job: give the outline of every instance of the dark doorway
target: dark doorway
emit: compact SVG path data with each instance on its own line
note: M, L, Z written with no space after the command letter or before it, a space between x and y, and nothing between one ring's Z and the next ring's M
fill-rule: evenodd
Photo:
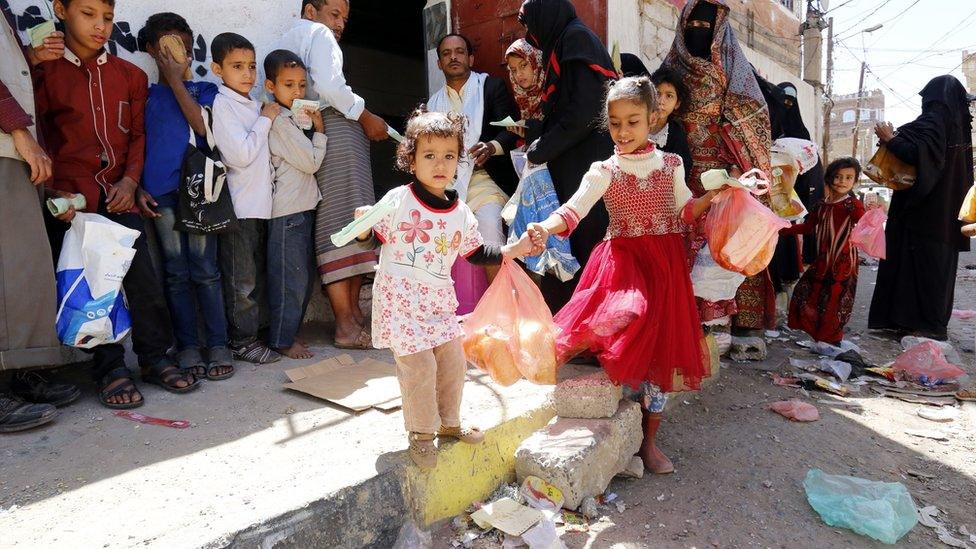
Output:
M365 99L369 110L382 117L393 127L402 133L407 116L420 103L427 99L424 29L422 14L425 0L355 0L351 3L350 18L342 43L347 81L354 91ZM396 142L392 139L372 144L371 155L374 185L378 198L388 190L409 181L409 175L395 170L394 161Z

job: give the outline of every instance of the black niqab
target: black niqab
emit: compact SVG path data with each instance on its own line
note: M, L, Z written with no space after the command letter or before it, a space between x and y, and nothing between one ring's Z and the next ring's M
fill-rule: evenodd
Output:
M624 77L633 77L650 76L650 73L646 66L637 55L629 53L623 53L620 55L621 61L621 70Z
M705 2L701 2L692 9L688 19L689 23L685 29L685 39L689 52L696 57L708 60L711 56L711 48L714 36L714 30L717 17L718 6ZM708 25L696 26L693 22L699 22Z

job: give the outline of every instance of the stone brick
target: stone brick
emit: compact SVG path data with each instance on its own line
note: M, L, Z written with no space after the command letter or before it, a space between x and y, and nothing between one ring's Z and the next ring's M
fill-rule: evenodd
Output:
M604 371L565 380L557 385L554 392L554 400L557 416L564 418L609 418L617 412L619 401L623 398L622 387L614 385Z
M634 455L639 450L643 435L641 427L641 408L636 402L625 400L619 403L617 413L607 419L557 418L525 440L516 451L516 471L519 484L528 476L533 475L548 481L562 491L565 499L564 508L576 510L586 497L595 497L605 492L613 477L628 469Z

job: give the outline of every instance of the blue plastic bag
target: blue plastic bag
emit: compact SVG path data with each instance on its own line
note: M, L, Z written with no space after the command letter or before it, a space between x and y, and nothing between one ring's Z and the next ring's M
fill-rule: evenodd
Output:
M818 469L811 469L807 474L803 484L809 502L826 524L850 529L857 533L892 545L914 528L918 520L917 508L907 488L901 483L878 482L849 476L829 475Z
M538 166L528 170L521 181L518 189L503 212L503 216L510 225L509 242L514 242L525 232L529 224L541 222L548 218L560 205L550 174L545 166ZM531 256L524 258L526 266L529 270L541 275L553 274L563 281L571 280L580 268L580 264L572 254L569 240L551 235L547 241L546 251L537 256ZM514 207L514 215L510 214Z
M130 266L135 253L133 246L140 233L95 214L77 213L65 235L56 273L58 304L56 327L60 341L66 345L81 348L90 348L122 340L131 329L131 322L121 289L122 281Z

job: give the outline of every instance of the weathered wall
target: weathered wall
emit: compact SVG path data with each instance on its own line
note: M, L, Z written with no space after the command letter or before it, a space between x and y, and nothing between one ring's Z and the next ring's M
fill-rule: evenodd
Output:
M669 51L673 42L683 0L615 0L608 5L609 43L619 42L622 52L638 53L651 72L659 66ZM803 81L800 75L800 51L799 42L793 43L789 41L776 42L775 48L771 42L756 42L757 49L749 48L744 34L736 27L734 31L746 55L763 77L774 83L789 81L797 86L803 119L819 144L822 133L822 114L820 98L814 88ZM776 24L780 30L787 28L787 23L799 25L798 21L789 16L789 12L773 0L754 0L745 4L733 3L734 10L744 10L747 5L765 4L768 11L777 13ZM760 19L758 15L756 20L757 30ZM774 56L763 51L774 51ZM785 66L783 60L789 61Z

